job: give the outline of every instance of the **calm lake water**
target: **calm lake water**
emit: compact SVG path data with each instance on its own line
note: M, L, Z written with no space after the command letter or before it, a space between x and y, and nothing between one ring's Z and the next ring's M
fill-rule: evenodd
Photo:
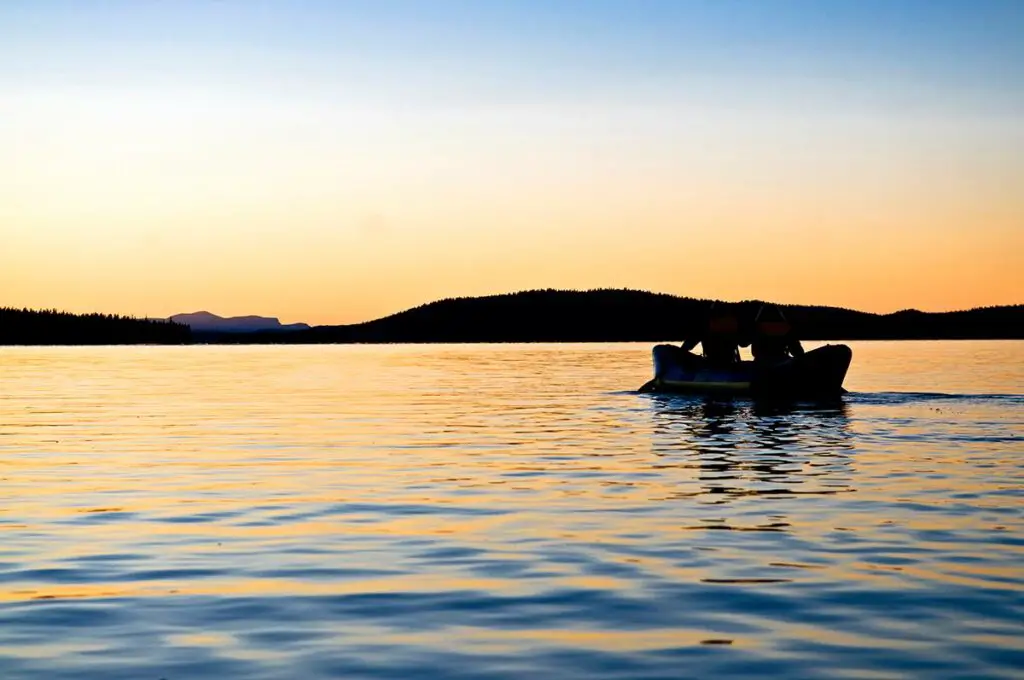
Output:
M0 348L0 678L11 679L196 680L206 678L667 678L769 675L790 678L854 677L1021 678L1024 663L1024 342L855 343L847 397L837 406L773 409L749 403L633 394L651 376L650 344L599 345Z

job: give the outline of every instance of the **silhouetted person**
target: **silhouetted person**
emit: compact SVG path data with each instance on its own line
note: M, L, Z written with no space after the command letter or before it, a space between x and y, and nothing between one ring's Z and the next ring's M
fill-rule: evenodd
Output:
M701 331L692 337L686 339L682 345L682 349L688 352L693 350L697 344L701 344L703 356L710 362L716 364L732 364L740 361L739 346L749 344L740 340L739 324L736 316L727 305L712 303L706 323Z
M755 318L753 337L751 343L752 353L756 362L776 363L792 357L804 355L804 350L800 342L795 336L791 325L777 306L765 304L761 308Z

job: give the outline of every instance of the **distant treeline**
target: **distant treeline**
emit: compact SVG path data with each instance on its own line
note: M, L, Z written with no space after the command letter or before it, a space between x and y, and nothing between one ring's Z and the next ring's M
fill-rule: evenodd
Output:
M338 326L318 326L307 330L258 332L198 332L175 322L96 314L79 315L51 310L0 308L0 344L185 344L193 342L226 343L362 343L678 341L700 330L712 301L632 290L604 289L585 291L537 290L483 297L451 298L426 304L369 322ZM802 340L909 339L1024 339L1024 305L980 308L959 312L927 313L911 310L882 315L834 307L780 305ZM754 300L731 305L748 331L762 302Z
M118 344L186 344L192 341L190 327L168 321L141 319L114 315L94 314L79 315L55 310L37 310L0 308L0 345L95 345Z
M193 333L196 342L281 343L522 342L652 341L680 340L701 328L712 301L632 290L602 289L585 291L537 290L483 297L452 298L433 302L365 323L339 326L318 326L305 331L263 333ZM925 313L913 310L881 315L834 307L780 305L800 337L807 340L1024 338L1024 305L993 307L946 313ZM752 300L733 304L742 325L750 327L762 301Z

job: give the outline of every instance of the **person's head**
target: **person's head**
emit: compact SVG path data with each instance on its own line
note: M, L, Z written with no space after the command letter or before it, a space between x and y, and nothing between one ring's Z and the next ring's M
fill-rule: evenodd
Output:
M791 327L781 309L776 305L766 303L761 306L755 318L755 328L757 333L761 335L772 336L784 336L790 332Z
M784 314L779 306L771 303L762 303L756 315L755 320L757 322L771 322L786 321Z
M736 315L734 311L728 303L712 302L710 307L708 316L709 320L708 325L709 330L714 333L730 333L735 334L738 330L738 323Z

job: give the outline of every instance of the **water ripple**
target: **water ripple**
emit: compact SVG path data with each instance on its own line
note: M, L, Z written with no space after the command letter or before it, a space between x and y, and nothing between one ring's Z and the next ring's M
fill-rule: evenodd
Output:
M0 472L6 500L0 512L0 677L36 679L327 678L665 678L714 676L1012 678L1024 671L1020 621L1024 621L1024 464L1018 454L1024 430L1024 346L1020 343L859 343L850 377L851 395L829 404L777 404L635 394L649 371L648 345L32 348L0 348Z

